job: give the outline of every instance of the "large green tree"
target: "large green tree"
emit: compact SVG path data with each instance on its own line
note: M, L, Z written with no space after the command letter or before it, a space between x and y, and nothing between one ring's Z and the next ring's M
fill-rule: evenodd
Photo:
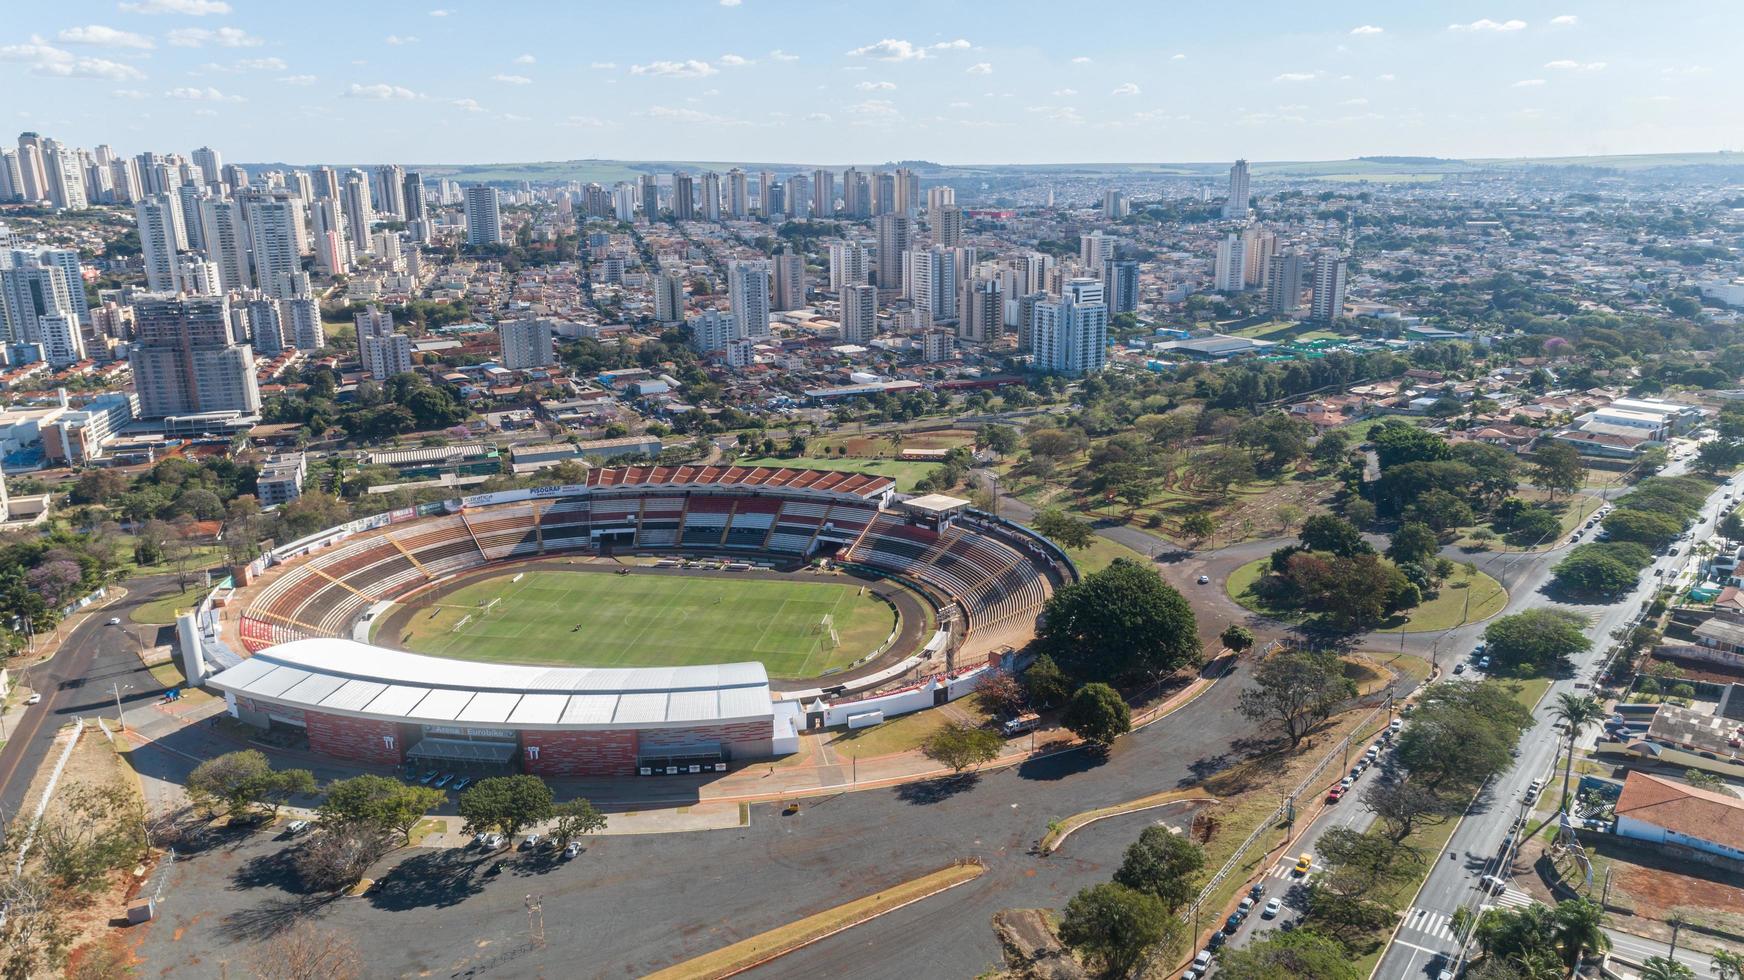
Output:
M1563 610L1533 609L1494 620L1485 630L1486 652L1500 668L1522 675L1542 675L1555 671L1568 657L1591 648L1591 640L1582 632L1589 621L1583 616Z
M1489 777L1513 765L1513 750L1521 735L1532 723L1532 714L1514 699L1512 686L1493 681L1479 682L1444 681L1429 687L1411 721L1398 740L1397 759L1414 780L1421 780L1428 790L1475 788Z
M921 744L923 754L959 774L972 767L997 758L1004 741L997 732L984 727L953 722L945 725L927 737Z
M1245 718L1260 724L1277 724L1293 749L1318 725L1326 720L1340 703L1356 694L1355 683L1345 676L1343 662L1331 651L1280 651L1254 667L1252 684L1238 697L1238 709Z
M1094 539L1094 531L1089 523L1051 507L1038 513L1033 521L1033 527L1040 534L1065 548L1078 550L1088 547Z
M363 774L329 784L318 812L320 822L327 826L362 826L381 831L393 831L408 845L412 830L422 818L446 800L442 789L407 783L397 779L371 774Z
M466 833L494 831L511 838L527 827L550 818L555 814L552 792L548 786L536 776L521 774L482 779L462 792L457 800L457 811L464 821Z
M1127 848L1121 866L1113 876L1114 882L1158 898L1171 914L1185 906L1197 892L1195 874L1203 867L1205 859L1203 849L1184 835L1175 833L1165 826L1153 825L1145 829L1137 840Z
M1349 557L1372 552L1372 548L1353 524L1335 515L1327 514L1317 514L1305 520L1299 536L1304 547L1312 551L1327 552L1340 557Z
M1131 730L1130 708L1117 692L1106 684L1094 682L1080 687L1074 694L1062 713L1061 720L1063 726L1093 746L1106 747L1117 738Z
M1193 611L1184 598L1149 567L1123 557L1076 583L1062 588L1050 597L1045 607L1045 619L1038 633L1038 646L1067 672L1080 679L1097 680L1143 675L1162 676L1199 659L1200 651Z
M1439 552L1440 542L1436 532L1426 524L1418 522L1406 522L1392 536L1387 552L1387 557L1399 564L1416 562L1420 564L1432 560Z
M1260 940L1239 948L1227 950L1220 958L1217 975L1225 980L1358 980L1361 975L1354 958L1338 941L1307 929L1298 929L1290 932L1269 931Z
M1153 950L1184 938L1185 926L1155 897L1112 882L1092 886L1077 893L1068 903L1060 918L1059 935L1063 942L1103 965L1108 976L1128 975Z

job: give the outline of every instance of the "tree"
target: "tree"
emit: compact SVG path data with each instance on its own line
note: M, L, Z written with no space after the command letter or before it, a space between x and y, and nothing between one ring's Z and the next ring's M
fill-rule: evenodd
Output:
M953 722L945 725L926 738L921 745L922 751L927 757L949 768L958 776L968 769L996 758L1004 743L998 732L986 728Z
M1578 966L1588 953L1601 952L1610 947L1610 939L1603 927L1605 910L1597 903L1585 897L1561 901L1555 908L1556 940L1565 965L1572 969Z
M1063 726L1093 746L1104 748L1131 729L1130 708L1113 688L1104 683L1089 683L1079 688L1065 707L1061 719Z
M1573 447L1561 442L1552 442L1538 448L1534 454L1532 463L1533 480L1537 485L1555 493L1559 491L1572 493L1584 483L1584 467L1579 452Z
M1715 948L1712 952L1712 970L1717 976L1719 980L1744 980L1744 953L1733 952L1722 948Z
M24 873L8 875L0 881L0 905L8 911L0 927L0 951L4 952L0 973L9 980L24 980L48 974L61 964L73 936L70 917L63 912L56 887L42 875L27 869Z
M1623 592L1633 587L1639 579L1639 571L1609 552L1598 550L1596 546L1580 546L1551 569L1559 586L1571 592L1595 595L1610 595Z
M1045 604L1045 620L1038 632L1038 646L1072 676L1082 679L1106 679L1138 674L1163 675L1196 661L1200 652L1193 611L1181 594L1166 584L1153 569L1123 557L1074 584L1059 589Z
M1734 469L1744 460L1744 442L1734 439L1717 438L1703 442L1698 446L1696 466L1703 472L1713 474Z
M1342 512L1346 519L1359 529L1370 526L1376 520L1377 512L1375 505L1369 501L1353 497L1343 505Z
M1355 683L1345 676L1343 664L1336 654L1326 651L1290 651L1276 654L1255 666L1252 686L1242 692L1238 700L1238 709L1243 716L1257 723L1275 722L1289 740L1291 750L1295 749L1313 728L1329 717L1338 704L1356 694Z
M1059 936L1063 942L1102 964L1109 976L1124 976L1131 972L1151 950L1172 940L1178 943L1185 929L1180 920L1170 915L1159 899L1111 881L1083 889L1069 901L1060 919Z
M1445 785L1459 789L1474 787L1513 764L1512 753L1521 733L1533 723L1531 713L1513 699L1511 687L1492 681L1477 683L1444 681L1428 688L1411 723L1399 737L1396 758L1412 777L1433 793Z
M1396 780L1390 783L1376 782L1365 791L1364 804L1379 817L1387 829L1387 836L1396 843L1410 836L1417 826L1428 819L1445 815L1444 805L1438 796L1425 787L1412 780Z
M410 833L421 819L445 800L445 793L433 787L406 783L397 779L371 774L364 774L330 784L323 802L317 812L321 825L335 827L353 825L397 833L405 844L410 844Z
M1168 913L1173 914L1186 905L1197 893L1193 876L1203 867L1205 859L1203 849L1185 836L1171 832L1166 826L1154 825L1145 829L1137 840L1126 849L1122 864L1112 877L1116 883L1157 898Z
M1408 519L1426 524L1435 531L1442 532L1469 525L1475 522L1475 516L1469 504L1459 496L1444 489L1430 489L1418 495L1405 511Z
M1660 956L1649 956L1642 962L1641 980L1691 980L1696 975L1691 968L1676 960Z
M1369 441L1374 447L1382 470L1414 462L1431 462L1452 459L1452 449L1443 438L1420 427L1400 420L1389 419L1370 430Z
M1254 645L1255 639L1253 632L1241 624L1231 624L1218 636L1224 647L1238 654L1242 653Z
M1679 537L1684 532L1684 522L1671 514L1623 507L1606 515L1600 523L1613 540L1637 542L1651 550L1656 550Z
M1071 692L1070 680L1049 654L1040 654L1023 673L1023 685L1027 693L1029 702L1041 708L1046 708L1065 703Z
M1315 444L1311 453L1313 459L1324 466L1333 467L1341 464L1349 453L1352 443L1352 436L1348 430L1332 429L1324 433Z
M1562 523L1557 514L1545 508L1536 506L1525 506L1506 521L1508 541L1520 546L1535 546L1561 533Z
M355 942L347 935L335 930L323 929L307 923L298 923L279 933L250 955L251 975L259 980L357 980L364 975L363 958Z
M1033 522L1034 529L1044 537L1066 548L1080 550L1089 546L1094 540L1094 531L1089 523L1066 514L1061 510L1049 508L1038 513Z
M1022 713L1027 705L1026 691L1012 674L1004 670L993 670L975 690L982 705L998 717L1010 717Z
M1422 563L1433 559L1440 550L1440 541L1434 530L1424 523L1416 522L1406 522L1393 534L1387 552L1387 557L1399 564L1411 562Z
M145 815L143 800L123 788L75 784L60 792L53 813L39 820L35 827L36 852L41 858L43 870L63 889L92 890L105 884L111 871L131 864L141 856Z
M465 822L464 828L466 833L497 832L511 839L527 826L549 819L554 813L553 797L550 788L536 776L521 774L482 779L461 793L457 802L457 811Z
M1326 869L1316 883L1344 896L1362 898L1379 887L1411 879L1423 870L1421 857L1413 850L1386 837L1367 834L1347 827L1335 827L1325 832L1314 847Z
M1342 557L1371 553L1373 549L1362 537L1356 527L1346 520L1331 514L1316 514L1305 521L1299 536L1303 546L1313 551L1327 552Z
M1567 692L1558 694L1556 704L1552 710L1552 717L1565 728L1568 741L1562 792L1562 808L1566 809L1570 805L1569 787L1575 743L1584 731L1607 716L1607 712L1598 700L1589 695L1577 695Z
M1592 642L1582 631L1588 623L1586 617L1565 610L1534 609L1496 619L1484 630L1488 656L1503 669L1524 675L1541 675L1553 671L1572 655L1587 650Z
M1395 915L1387 906L1359 895L1342 893L1317 880L1310 886L1306 914L1302 923L1307 928L1336 940L1346 948L1356 949L1373 943L1376 934L1395 923Z
M1355 966L1353 956L1336 940L1307 929L1298 929L1290 932L1273 931L1264 934L1265 938L1240 948L1226 950L1219 959L1218 976L1227 980L1358 980L1361 975Z
M1182 535L1196 547L1215 533L1216 525L1213 519L1209 515L1202 512L1196 512L1181 519L1180 526Z
M202 762L189 774L184 786L195 805L210 812L221 807L235 816L257 807L273 814L294 794L314 792L314 776L307 770L273 770L264 754L256 750L243 750L225 754Z
M313 890L335 892L350 888L363 878L367 871L394 847L391 834L380 829L362 824L342 824L320 829L293 857L293 863L304 885Z
M561 848L586 835L604 829L607 824L607 817L586 799L578 798L556 805L553 809L556 818L551 835L555 846Z

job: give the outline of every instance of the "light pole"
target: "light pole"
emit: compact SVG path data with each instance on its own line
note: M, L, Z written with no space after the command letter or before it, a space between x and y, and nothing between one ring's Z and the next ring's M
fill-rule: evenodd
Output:
M119 730L125 731L126 727L124 715L122 709L120 694L121 690L132 690L134 685L120 685L117 683L112 683L112 693L113 691L116 706Z

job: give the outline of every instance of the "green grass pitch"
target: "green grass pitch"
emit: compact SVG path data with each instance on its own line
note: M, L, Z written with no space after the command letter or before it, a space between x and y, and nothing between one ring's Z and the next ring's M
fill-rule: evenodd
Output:
M773 678L805 678L848 664L873 651L894 629L896 616L888 603L855 584L639 574L635 575L534 570L513 583L508 574L473 582L414 613L404 635L376 639L432 655L485 661L582 666L672 666L757 660L763 662ZM825 614L831 615L842 645L832 649L827 631L817 629Z

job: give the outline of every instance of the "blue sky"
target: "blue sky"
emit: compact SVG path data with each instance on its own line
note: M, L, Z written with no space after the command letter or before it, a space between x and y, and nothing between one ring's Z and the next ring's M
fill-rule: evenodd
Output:
M229 161L478 163L583 158L872 162L913 157L956 163L1330 159L1369 154L1480 156L1572 155L1744 149L1743 1L1733 0L1366 2L1145 2L694 0L531 2L527 0L67 0L45 4L8 0L0 26L0 109L15 125L85 146L106 142L123 152L217 146Z

